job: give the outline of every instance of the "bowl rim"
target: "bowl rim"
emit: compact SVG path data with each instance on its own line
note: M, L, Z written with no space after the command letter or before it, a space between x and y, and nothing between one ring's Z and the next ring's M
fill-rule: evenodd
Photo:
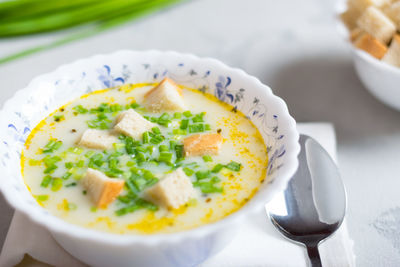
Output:
M378 67L384 70L392 73L396 75L400 75L400 68L384 62L370 55L369 53L354 46L349 40L350 33L349 30L342 20L341 21L340 14L345 11L346 11L347 7L347 0L340 0L336 2L335 10L335 14L336 26L338 32L343 39L346 43L346 44L350 46L352 53L361 58L365 61Z
M206 224L192 229L171 233L167 233L143 235L139 234L121 235L99 231L87 228L67 222L53 215L49 216L53 219L46 221L41 218L37 212L32 212L24 202L20 201L13 201L14 196L10 191L6 190L7 183L0 183L0 189L8 203L17 210L28 216L33 221L46 228L53 234L68 236L78 240L86 240L94 242L106 243L118 246L124 246L136 244L151 246L168 243L176 243L184 239L196 239L204 237L221 229L227 225L237 223L243 219L245 214L254 213L262 209L265 203L259 203L251 205L246 204L237 211L215 222ZM99 54L86 58L77 60L71 63L63 64L51 72L37 76L24 88L16 91L12 97L7 100L0 111L0 118L6 116L6 112L15 100L41 81L47 81L51 76L60 75L65 69L78 68L84 64L101 60L108 58L117 58L127 53L133 54L135 53L161 56L166 55L183 57L190 60L200 61L213 66L219 69L228 71L236 76L241 76L256 86L264 90L271 102L275 102L276 108L281 111L284 116L280 116L280 121L285 125L286 150L291 152L287 154L285 166L280 169L280 182L268 186L275 186L275 192L282 192L297 169L298 165L298 155L300 151L300 147L298 143L299 135L294 118L289 113L286 103L279 97L273 94L271 89L255 77L248 74L244 71L240 69L230 67L218 60L206 57L199 57L192 54L184 53L180 53L173 51L147 50L142 51L130 50L120 50L115 52L107 54Z

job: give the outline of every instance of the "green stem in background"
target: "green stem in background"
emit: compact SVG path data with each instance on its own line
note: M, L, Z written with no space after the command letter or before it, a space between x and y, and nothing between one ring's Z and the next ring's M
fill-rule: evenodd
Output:
M180 1L181 0L145 0L142 4L140 9L131 10L124 13L120 15L104 21L92 28L81 31L83 32L76 33L66 37L47 44L37 46L0 58L0 65L26 56L39 52L57 47L74 41L86 38L120 25L125 23L131 20L142 16L150 12L155 10L159 10L173 3ZM134 1L137 3L140 1Z

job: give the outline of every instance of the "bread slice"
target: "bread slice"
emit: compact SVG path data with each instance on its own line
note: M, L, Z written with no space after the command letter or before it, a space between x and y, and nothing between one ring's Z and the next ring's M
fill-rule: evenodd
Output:
M87 129L83 134L79 142L78 141L78 145L93 149L103 149L101 150L111 149L113 144L118 142L118 138L110 133L110 132L105 130Z
M160 205L167 207L171 209L176 209L188 202L194 193L194 189L191 181L189 177L183 172L182 168L179 168L173 172L168 174L164 177L157 183L151 187L145 190L144 194L146 198Z
M371 55L378 59L380 59L384 56L387 51L387 47L386 45L382 43L371 35L367 33L365 33L354 42L354 45L358 48L365 51Z
M114 127L114 130L119 133L121 133L125 135L130 136L135 139L141 139L143 133L150 130L157 125L147 120L142 116L138 113L132 109L123 112L117 117L116 124Z
M211 154L214 155L218 154L222 144L223 139L220 134L196 134L183 139L184 148L184 152L186 156L196 156L207 155Z
M181 89L176 85L174 81L168 78L165 78L155 87L145 94L144 98L145 102L145 106L149 109L153 111L170 111L181 110L185 109L184 101Z
M392 37L396 31L396 27L394 23L380 10L373 6L368 7L357 21L357 26L374 37L380 41L385 44L389 43Z
M123 189L125 181L120 179L114 179L110 178L100 171L89 168L88 169L83 177L80 181L85 189L86 189L88 194L91 198L95 205L100 208L105 208L112 202L113 202Z
M398 31L400 31L400 1L396 1L398 2L395 2L390 5L389 5L383 9L385 14L394 22L396 26Z
M383 58L381 59L385 62L394 66L400 67L400 35L396 34L392 41L390 46L387 52Z

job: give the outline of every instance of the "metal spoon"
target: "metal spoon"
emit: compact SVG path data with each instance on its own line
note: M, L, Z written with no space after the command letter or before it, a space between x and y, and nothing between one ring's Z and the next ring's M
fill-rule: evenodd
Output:
M333 234L340 226L344 218L346 210L346 193L337 167L332 159L322 146L309 136L301 135L300 138L301 151L299 157L299 168L288 184L287 189L266 205L267 212L273 224L284 236L297 243L301 243L306 246L311 266L322 266L318 248L319 243Z

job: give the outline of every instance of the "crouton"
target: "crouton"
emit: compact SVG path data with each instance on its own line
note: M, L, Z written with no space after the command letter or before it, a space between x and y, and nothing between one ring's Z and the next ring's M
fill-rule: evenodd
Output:
M353 7L349 6L347 10L341 14L340 15L341 18L343 22L347 27L349 30L353 30L357 25L357 21L360 16L361 16L362 12L359 10Z
M157 183L151 187L147 189L144 193L146 198L158 204L172 209L176 209L188 202L194 193L194 189L191 181L189 177L183 172L182 168L179 168L173 172L168 174L164 177Z
M117 143L118 142L118 138L110 133L110 132L105 130L87 129L83 134L79 142L78 141L78 145L87 147L88 148L97 149L101 149L103 150L112 148L113 143Z
M123 112L117 117L116 124L114 127L114 130L125 135L130 136L135 139L140 139L143 133L150 130L157 125L152 123L144 118L138 113L132 109L128 110Z
M387 51L387 46L369 34L365 33L354 42L354 45L358 48L365 51L371 55L378 59L380 59L384 56Z
M223 139L220 134L196 134L183 139L184 148L184 152L186 156L198 156L210 154L214 155L218 154L222 144Z
M394 66L400 67L400 35L396 34L392 41L392 42L387 52L383 58L381 59L385 62Z
M80 181L85 189L86 189L88 194L91 198L95 205L100 208L106 208L110 203L114 201L117 196L119 195L123 188L124 184L124 180L118 179L114 179L110 178L101 172L90 168L88 169L83 177Z
M370 6L379 7L381 7L391 2L391 0L349 0L348 3L348 4L361 11L361 12L363 11Z
M383 43L386 44L389 42L396 31L396 27L394 23L380 10L375 7L372 6L368 7L357 21L357 26L377 39Z
M149 109L153 111L159 111L163 110L168 111L182 110L185 109L184 100L183 101L182 91L175 83L175 82L168 78L165 78L155 87L145 94L144 98L145 100L145 106Z
M350 33L350 38L351 42L352 42L356 41L359 37L363 35L365 32L359 28L354 28Z
M396 1L398 2L395 2L390 5L389 5L383 9L385 14L394 22L398 30L400 30L400 1Z

